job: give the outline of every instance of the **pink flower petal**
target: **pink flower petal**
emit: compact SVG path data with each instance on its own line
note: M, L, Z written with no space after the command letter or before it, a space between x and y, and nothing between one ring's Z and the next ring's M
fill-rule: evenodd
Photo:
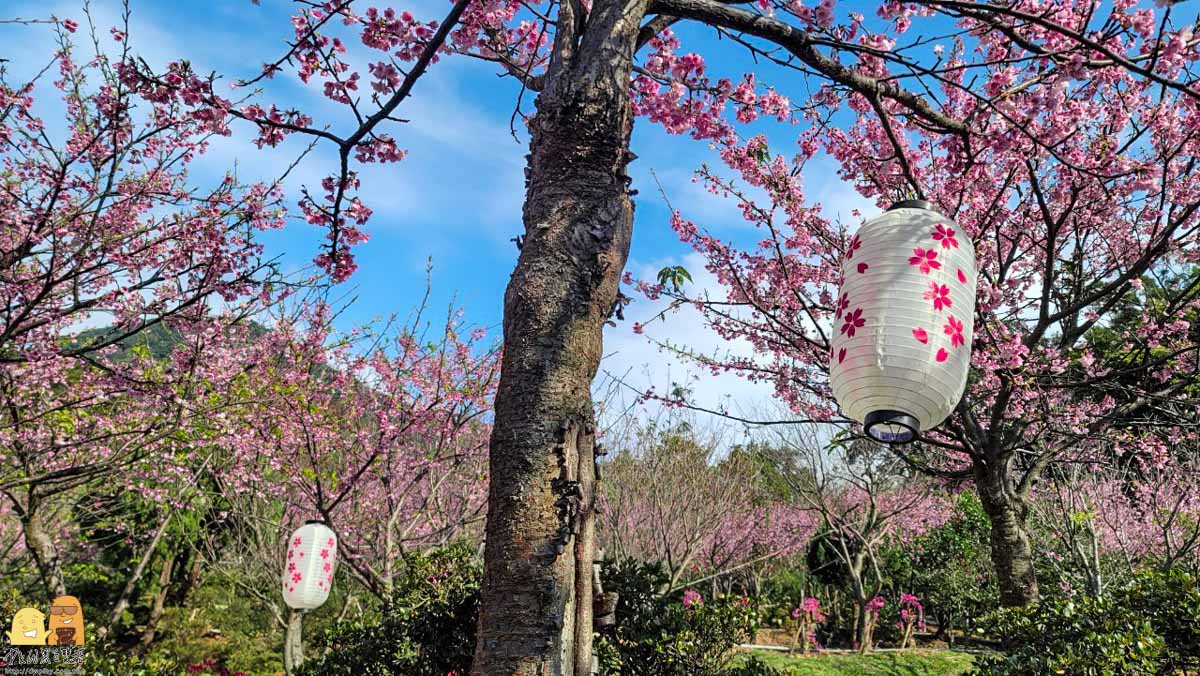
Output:
M912 331L913 336L922 344L927 344L928 340L928 336L926 331L922 328L917 328Z
M946 361L948 357L948 351L944 348L940 348L936 356L937 362L942 362Z
M843 362L846 355L846 349L842 347L839 351L838 356L838 362L839 364Z
M957 274L958 278L961 283L967 283L967 277L961 269L957 269Z
M857 271L861 274L866 272L869 267L867 263L859 263L857 267Z

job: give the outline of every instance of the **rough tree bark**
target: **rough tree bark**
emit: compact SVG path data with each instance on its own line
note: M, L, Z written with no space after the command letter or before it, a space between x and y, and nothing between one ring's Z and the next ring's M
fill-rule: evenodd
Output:
M1012 460L1004 454L989 453L987 460L977 459L973 462L976 486L983 507L990 520L990 537L992 561L997 573L1001 605L1013 607L1034 603L1040 598L1027 527L1029 508L1026 501L1012 484L1012 474L1006 467Z
M633 119L629 91L632 57L646 1L596 0L584 23L580 4L569 1L560 6L552 58L530 127L531 141L523 215L525 234L517 266L506 289L504 311L504 351L490 451L490 482L481 611L473 673L481 675L590 675L592 627L590 591L592 559L591 521L594 433L591 387L601 356L602 330L611 313L629 249L634 210L626 170Z

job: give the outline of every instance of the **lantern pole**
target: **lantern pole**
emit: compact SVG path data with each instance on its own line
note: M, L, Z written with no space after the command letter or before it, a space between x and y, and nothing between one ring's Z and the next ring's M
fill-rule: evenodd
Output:
M303 651L302 624L303 610L293 608L289 610L284 649L284 664L286 673L291 675L300 667L304 660Z

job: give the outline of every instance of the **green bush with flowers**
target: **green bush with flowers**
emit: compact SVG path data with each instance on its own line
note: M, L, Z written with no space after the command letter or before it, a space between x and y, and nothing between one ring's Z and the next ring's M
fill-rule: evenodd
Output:
M732 595L705 595L693 588L664 594L668 580L660 565L626 562L613 567L607 572L606 588L620 593L616 626L601 633L595 648L601 662L601 673L629 676L713 676L729 674L737 645L750 641L757 627L756 613L747 597Z

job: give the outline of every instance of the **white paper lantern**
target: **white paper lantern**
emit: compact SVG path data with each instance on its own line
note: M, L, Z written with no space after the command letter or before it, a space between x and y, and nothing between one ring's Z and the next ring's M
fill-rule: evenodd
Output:
M334 532L321 521L310 521L292 533L287 543L287 552L282 579L284 599L288 606L295 609L314 609L323 604L329 595L336 566L337 538Z
M863 424L868 436L886 443L908 443L946 419L962 397L970 361L977 274L973 245L955 222L939 214L928 202L913 200L898 203L887 212L863 224L852 239L843 262L842 281L834 319L830 375L831 388L844 414Z

